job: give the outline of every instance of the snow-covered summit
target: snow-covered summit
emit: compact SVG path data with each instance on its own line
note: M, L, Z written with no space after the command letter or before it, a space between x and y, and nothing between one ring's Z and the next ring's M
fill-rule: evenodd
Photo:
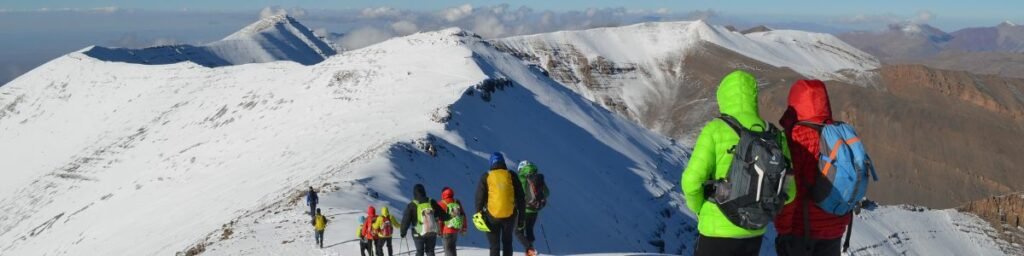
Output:
M711 43L763 62L780 67L787 67L810 77L822 79L834 78L836 73L841 70L870 70L878 67L879 63L874 57L855 48L829 34L790 30L776 30L744 34L732 31L724 27L711 25L702 20L693 21L644 23L628 26L600 28L577 31L566 31L506 38L499 41L513 48L527 51L534 46L541 44L552 46L563 45L571 45L588 57L602 56L616 62L639 63L678 57L682 53L693 50L703 42Z
M97 46L87 48L81 52L91 57L101 60L145 64L167 64L188 61L207 67L216 67L252 63L279 61L292 61L305 65L315 64L337 53L330 45L292 17L285 15L276 15L263 18L221 40L198 46L188 45L177 45L159 46L140 49L109 48Z
M1006 20L997 25L997 27L1014 27L1018 25L1009 20Z

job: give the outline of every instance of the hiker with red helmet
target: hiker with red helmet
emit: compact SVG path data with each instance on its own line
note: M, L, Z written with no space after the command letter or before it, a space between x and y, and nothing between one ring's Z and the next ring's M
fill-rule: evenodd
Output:
M449 216L448 221L440 221L441 230L441 234L443 241L443 246L446 256L457 256L456 249L457 239L460 234L464 235L467 229L466 220L466 216L460 201L454 198L455 194L453 189L446 187L442 189L442 199L438 203L442 210L446 212Z

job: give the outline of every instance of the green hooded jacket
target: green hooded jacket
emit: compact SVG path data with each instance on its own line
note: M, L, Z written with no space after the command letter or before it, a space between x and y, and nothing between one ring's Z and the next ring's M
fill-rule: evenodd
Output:
M705 236L723 238L748 238L763 235L765 229L749 230L737 226L727 219L716 204L705 199L703 185L707 180L725 179L734 156L726 151L739 142L739 135L723 121L716 118L704 126L698 137L688 164L682 174L681 187L689 209L698 215L698 232ZM759 131L768 126L759 115L757 81L752 75L743 71L735 71L724 77L716 93L720 112L735 117L745 128ZM792 202L796 192L793 176L787 174L786 187L788 197L786 204ZM779 142L789 162L790 155L786 139L780 132Z

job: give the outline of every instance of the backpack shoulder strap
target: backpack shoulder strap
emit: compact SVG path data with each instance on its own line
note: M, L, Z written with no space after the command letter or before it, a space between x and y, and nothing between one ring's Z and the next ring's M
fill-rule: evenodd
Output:
M800 121L796 123L796 124L814 129L818 131L820 131L824 128L825 124L820 123L816 123L807 121Z
M723 114L718 118L722 120L728 125L739 135L744 129L737 119L731 116L724 114Z

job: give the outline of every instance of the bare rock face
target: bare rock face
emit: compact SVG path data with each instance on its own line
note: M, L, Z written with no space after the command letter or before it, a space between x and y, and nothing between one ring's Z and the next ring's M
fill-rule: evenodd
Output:
M879 70L880 80L876 88L854 86L833 81L826 81L832 103L834 118L853 124L866 145L877 167L880 181L871 184L868 197L886 204L905 203L925 205L934 208L951 208L982 198L1024 190L1024 172L1018 171L1024 160L1019 156L1024 156L1024 122L1021 117L1024 86L1024 80L1003 78L962 72L932 69L918 65L887 65ZM769 120L776 120L783 113L789 86L762 89L762 115Z
M891 65L881 69L881 74L890 86L892 93L903 94L913 91L913 87L922 87L935 90L948 97L964 101L994 112L1008 115L1018 120L1024 117L1024 90L1021 86L1022 81L1015 79L1009 79L988 75L977 75L962 71L953 71L932 69L921 65Z
M1014 193L1009 195L999 196L995 196L979 200L970 202L958 208L958 210L975 214L991 224L999 232L999 238L1007 242L1002 249L1009 255L1024 255L1024 222L1024 193Z

